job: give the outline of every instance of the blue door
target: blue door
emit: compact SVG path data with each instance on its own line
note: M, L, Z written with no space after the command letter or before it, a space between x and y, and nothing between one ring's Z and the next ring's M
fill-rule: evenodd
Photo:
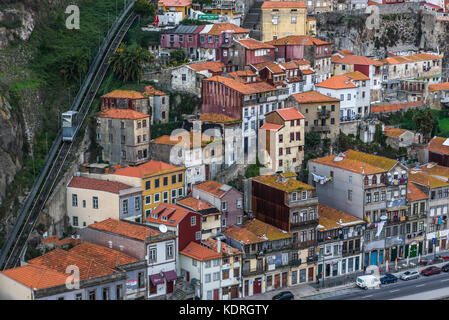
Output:
M370 265L377 265L377 251L372 251L371 254Z
M365 253L365 261L364 266L368 266L369 264L369 253Z
M379 253L379 264L382 264L383 262L383 250L380 250Z

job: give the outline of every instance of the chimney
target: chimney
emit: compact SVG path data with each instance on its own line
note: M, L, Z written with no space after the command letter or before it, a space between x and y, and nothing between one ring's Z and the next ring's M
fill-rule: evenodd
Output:
M217 241L217 252L220 253L221 251L221 241L219 238Z

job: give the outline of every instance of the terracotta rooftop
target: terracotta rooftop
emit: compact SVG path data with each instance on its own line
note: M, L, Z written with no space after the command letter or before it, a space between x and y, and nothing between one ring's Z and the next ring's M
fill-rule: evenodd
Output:
M185 208L181 206L174 204L166 203L162 203L156 207L150 215L146 218L146 222L158 224L162 224L170 226L175 226L179 224L184 218L187 215L192 211ZM157 218L152 217L156 214ZM166 220L162 220L163 216Z
M310 69L303 69L305 70L301 70L304 75L308 75L313 74L316 72Z
M208 31L208 34L217 35L219 35L224 32L243 33L248 33L249 35L249 30L243 28L231 23L215 23L217 24L213 24L212 28Z
M145 241L147 237L151 236L155 236L161 234L160 232L149 227L145 225L132 223L120 220L112 219L109 218L100 222L94 223L89 225L88 228L90 228L108 232L116 234L143 241Z
M365 223L364 221L351 215L337 209L321 204L319 204L318 213L319 218L319 222L318 231L324 231L341 228L348 226L360 225Z
M279 63L280 67L286 70L298 69L298 65L294 62L292 61L287 62Z
M398 137L404 133L408 131L407 130L398 128L388 127L384 127L384 135L388 137Z
M196 137L191 130L190 132L184 132L178 136L164 135L152 140L151 143L167 145L178 146L183 146L188 149L193 149L196 144L199 146L204 147L210 143L214 141L214 139L204 134L199 133ZM193 140L197 139L198 141Z
M233 255L237 255L241 254L241 251L229 245L223 241L221 241L220 246L221 250L220 250L222 255L225 256ZM214 239L210 238L207 239L202 242L212 250L217 252L218 241Z
M118 170L113 174L118 175L132 177L142 178L155 175L172 172L185 169L185 167L181 167L172 165L161 161L151 160L145 163L134 167L130 166Z
M40 265L29 264L19 267L5 270L1 272L6 276L27 287L31 289L43 289L63 285L65 284L68 275Z
M253 180L272 187L276 189L281 190L287 192L291 192L303 190L312 190L316 189L312 186L302 182L291 176L286 182L282 182L281 178L275 174L261 175L253 178Z
M74 246L79 244L81 243L81 239L76 239L69 237L68 237L61 239L56 235L52 235L54 236L47 237L43 239L43 243L53 243L58 246L62 246L70 244Z
M413 183L412 182L408 182L407 185L407 201L414 201L428 199L428 196L422 191Z
M300 112L294 107L289 107L291 108L284 108L275 110L275 112L279 114L282 118L283 120L288 121L292 120L303 119L305 118L303 114Z
M359 56L351 54L350 55L346 55L342 57L336 56L332 56L331 59L332 63L344 64L359 65L372 65L379 66L383 65L383 63L379 61L363 56Z
M362 174L369 174L380 173L385 172L391 169L397 162L397 160L387 158L357 151L349 150L344 153L344 157L339 161L335 161L337 157L334 155L327 156L310 160L310 161L330 166L335 167L354 172Z
M444 91L449 90L449 82L443 82L445 83L434 84L430 84L428 87L429 91L433 92L440 91Z
M199 212L204 210L215 209L217 213L219 213L218 209L217 209L213 206L207 202L190 196L183 199L177 201L176 203L183 206L195 211Z
M409 180L410 181L416 184L424 186L431 188L436 188L445 186L449 186L449 182L447 181L447 177L445 180L438 178L434 176L428 172L421 170L410 169L408 172L408 176Z
M306 8L306 3L303 1L264 1L261 8L263 9L276 8Z
M200 261L205 261L219 258L223 257L221 256L223 255L201 244L192 241L180 252L179 253L181 254Z
M183 7L188 6L192 4L192 0L159 0L159 3L162 4L167 7Z
M205 70L216 73L217 72L222 72L225 65L221 62L217 61L206 61L208 62L204 62L188 64L187 66L197 72Z
M337 52L342 55L344 56L349 55L354 55L354 53L350 50L338 50Z
M246 39L244 39L234 40L239 43L246 48L251 50L262 49L273 49L275 48L273 45L266 43L250 38Z
M272 40L267 42L268 43L275 46L278 45L301 45L305 46L320 45L329 45L332 43L324 41L323 41L317 38L311 36L305 35L291 35L289 36L288 36Z
M204 113L200 115L199 120L204 121L218 123L226 124L227 123L232 123L241 122L241 120L239 119L233 118L224 114L216 113Z
M344 75L350 78L350 79L355 81L370 80L370 78L364 74L359 71L355 71L353 72L345 73Z
M331 89L341 89L358 88L355 84L350 81L350 78L344 75L335 75L317 84L316 86Z
M424 106L426 102L422 101L416 101L414 102L408 102L404 103L387 105L377 106L371 106L371 113L386 112L392 112L410 108Z
M111 92L100 97L103 98L109 98L128 99L143 99L147 98L140 92L131 90L115 90Z
M216 197L220 198L225 195L228 191L232 189L233 188L229 186L215 181L209 180L193 185L193 188L204 191Z
M153 87L148 85L149 86L145 86L144 90L145 94L149 95L150 96L158 95L159 96L166 96L167 94L165 92L158 90Z
M266 122L259 128L263 130L277 131L283 127L283 125L282 125L271 123Z
M214 76L203 80L206 81L212 81L221 83L226 86L242 94L253 94L274 91L276 91L276 88L265 82L247 83L243 83L240 81L233 79L229 77L219 76Z
M417 53L417 54L406 56L394 56L390 57L380 60L382 62L388 64L394 64L407 63L421 61L433 60L438 59L442 59L442 56L432 55L434 54L422 53Z
M261 238L269 241L273 241L283 239L291 238L292 236L291 234L276 227L267 223L265 223L257 219L253 219L244 223L244 227L257 236Z
M443 179L449 179L449 167L439 165L433 162L434 163L428 163L420 166L419 169L430 174L435 177Z
M295 59L297 60L292 60L289 62L294 63L299 66L304 66L309 65L310 67L310 62L306 61L308 60L300 59Z
M259 237L244 226L232 225L221 231L223 232L222 233L226 235L228 237L243 244L249 244L258 243L266 241L265 239Z
M298 93L292 95L295 100L299 103L301 104L310 103L333 102L340 102L340 99L331 97L328 96L315 91L308 91L306 92Z
M113 109L106 109L102 111L95 114L94 116L96 117L103 118L120 119L124 119L133 120L149 118L151 116L148 114L146 114L135 111L131 109L117 109L111 108Z
M117 194L122 190L133 188L132 186L119 182L104 180L97 179L78 176L74 176L71 180L67 187L85 189L101 191Z
M425 148L427 150L437 153L448 155L449 153L449 138L434 136L429 142Z

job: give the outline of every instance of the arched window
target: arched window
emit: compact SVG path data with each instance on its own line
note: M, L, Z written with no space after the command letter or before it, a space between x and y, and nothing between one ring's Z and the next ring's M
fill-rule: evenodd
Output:
M364 181L364 185L368 185L369 184L369 180L368 176L365 176Z

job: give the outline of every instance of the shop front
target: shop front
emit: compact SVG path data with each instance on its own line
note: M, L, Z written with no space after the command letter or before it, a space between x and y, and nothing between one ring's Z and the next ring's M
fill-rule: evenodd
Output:
M373 241L365 244L365 249L364 266L377 265L383 264L384 262L384 258L385 240L380 240L376 241Z
M398 258L403 259L404 257L404 250L403 246L405 243L405 237L403 236L400 236L396 237L390 237L385 239L385 259L386 261L395 262Z
M420 235L422 236L418 236L405 239L404 252L404 257L407 258L414 258L419 256L423 254L424 240L425 240L424 235Z

